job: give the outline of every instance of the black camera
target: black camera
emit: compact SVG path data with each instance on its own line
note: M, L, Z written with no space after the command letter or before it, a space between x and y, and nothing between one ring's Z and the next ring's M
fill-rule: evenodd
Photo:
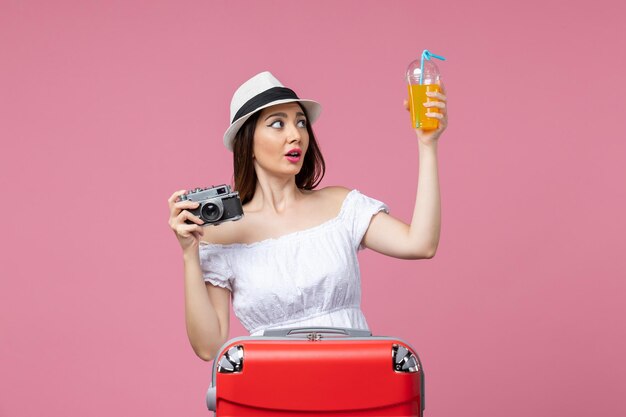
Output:
M226 185L220 185L220 186L204 188L197 188L179 197L178 201L189 201L198 202L199 206L195 209L187 211L197 216L205 222L201 225L217 225L227 221L235 221L243 218L243 211L238 192L231 192L230 186ZM194 224L192 221L186 220L187 224Z

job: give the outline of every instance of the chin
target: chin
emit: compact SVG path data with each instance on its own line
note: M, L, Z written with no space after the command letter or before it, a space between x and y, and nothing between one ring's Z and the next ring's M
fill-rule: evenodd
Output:
M286 169L281 172L282 175L296 176L301 170L302 167L300 166L296 166L298 167L291 167L290 169Z

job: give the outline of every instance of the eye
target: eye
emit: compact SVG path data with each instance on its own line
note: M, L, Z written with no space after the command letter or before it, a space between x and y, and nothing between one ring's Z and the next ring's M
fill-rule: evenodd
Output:
M273 128L282 128L284 125L282 120L275 120L277 121L272 122L269 126Z
M302 128L306 128L306 120L302 119L297 122L297 126Z

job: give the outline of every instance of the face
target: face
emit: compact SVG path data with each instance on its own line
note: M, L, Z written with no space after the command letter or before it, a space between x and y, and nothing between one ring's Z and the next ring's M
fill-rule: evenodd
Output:
M261 169L269 174L282 176L286 175L294 176L300 171L309 143L309 137L306 116L298 103L293 102L273 106L263 109L256 124L253 143L254 164L258 174Z

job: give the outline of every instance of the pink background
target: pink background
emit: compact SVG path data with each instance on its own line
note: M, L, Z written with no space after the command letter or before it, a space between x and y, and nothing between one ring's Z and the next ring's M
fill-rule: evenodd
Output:
M181 251L167 223L166 198L176 189L230 182L232 158L221 144L232 92L243 80L267 68L301 95L324 104L316 131L329 166L324 185L343 184L389 203L393 214L409 221L417 182L417 144L402 103L406 93L403 75L407 64L425 48L449 58L440 65L449 95L450 125L439 146L444 225L438 254L430 261L401 261L368 251L362 253L363 307L374 334L402 337L417 349L426 368L427 416L626 416L625 236L626 188L624 184L626 63L621 1L257 1L2 1L0 5L0 91L2 271L0 285L0 416L208 416L203 400L210 378L210 365L195 358L184 333ZM247 334L233 316L231 337Z

